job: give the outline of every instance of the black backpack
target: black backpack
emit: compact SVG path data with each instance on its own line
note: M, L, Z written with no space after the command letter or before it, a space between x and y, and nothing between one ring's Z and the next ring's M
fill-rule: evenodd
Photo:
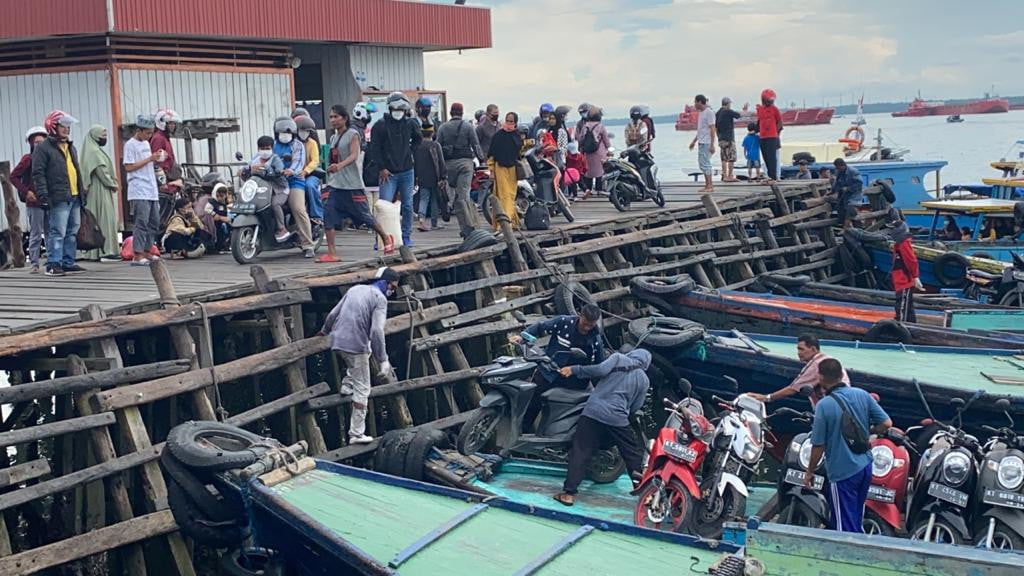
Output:
M524 223L527 230L548 230L550 227L550 215L547 206L541 202L532 202L524 214Z
M588 154L596 153L599 149L599 145L596 137L594 136L592 127L586 127L584 135L580 142L580 149L583 153Z
M843 412L841 423L841 431L844 441L853 454L863 454L869 452L871 447L867 433L859 424L852 414L850 409L846 404L845 400L841 400L839 396L832 395Z

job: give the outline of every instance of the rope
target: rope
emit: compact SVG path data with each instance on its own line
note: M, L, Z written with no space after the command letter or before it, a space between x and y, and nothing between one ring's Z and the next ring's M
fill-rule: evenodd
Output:
M422 302L415 295L410 292L405 297L410 316L409 329L409 342L407 348L407 354L405 370L405 380L410 379L410 375L412 359L412 343L414 336L414 331L416 327L416 314L414 314L412 301L416 303L416 312L422 315L424 311Z
M215 412L220 421L224 421L228 416L228 412L224 407L217 377L212 344L212 329L208 313L205 302L199 302L203 327L206 334L206 351L211 362L211 364L208 369L211 377L212 386L214 390L215 404Z
M300 474L299 458L286 449L282 443L272 438L265 438L263 441L252 444L251 448L266 448L267 450L263 457L270 457L271 461L271 469L277 468L277 464L282 465L286 471L293 475Z

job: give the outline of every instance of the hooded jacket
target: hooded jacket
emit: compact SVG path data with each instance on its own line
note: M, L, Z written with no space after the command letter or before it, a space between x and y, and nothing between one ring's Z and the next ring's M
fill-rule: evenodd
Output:
M393 174L397 174L411 170L414 166L413 152L419 144L422 139L421 129L418 121L412 118L405 118L396 121L387 114L384 119L375 123L371 131L370 145L373 157L379 162L380 166Z
M31 161L34 190L41 203L53 205L71 201L71 187L67 165L67 158L59 146L59 141L55 137L51 136L36 146L32 153ZM85 206L85 188L76 150L73 144L69 140L68 149L72 163L77 173L77 188L82 205Z
M628 427L630 415L639 411L643 405L649 386L649 380L645 372L650 366L652 355L646 350L638 348L626 354L616 352L599 364L587 366L576 366L572 368L574 376L581 379L598 380L581 414L611 427Z

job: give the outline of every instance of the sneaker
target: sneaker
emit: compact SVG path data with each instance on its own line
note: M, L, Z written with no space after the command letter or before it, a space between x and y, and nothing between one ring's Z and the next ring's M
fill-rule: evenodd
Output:
M32 265L30 270L29 273L32 274L39 274L40 272L40 267L37 265Z
M130 266L139 267L147 267L151 265L151 259L144 258L140 260L133 260L130 262Z
M315 257L315 253L313 249L308 249L303 252L303 256L306 258L313 258Z
M64 270L60 266L54 265L47 265L45 271L46 276L60 277L65 275Z
M349 436L349 445L358 444L368 444L374 441L374 437L364 434L356 436Z
M286 230L279 230L275 235L275 240L279 243L283 242L288 239L292 234Z
M100 258L100 263L110 263L121 262L122 259L118 256L108 255Z
M74 274L83 273L87 271L86 269L76 264L71 265L73 266L67 267L63 267L63 271L67 274Z
M339 395L344 396L348 396L353 394L354 392L353 388L348 384L342 384L339 390Z

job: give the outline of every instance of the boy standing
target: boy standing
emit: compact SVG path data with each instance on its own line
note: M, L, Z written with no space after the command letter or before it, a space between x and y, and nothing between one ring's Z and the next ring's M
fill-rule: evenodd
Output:
M754 122L747 125L748 132L742 142L742 146L744 150L744 154L747 160L747 171L748 179L755 178L754 173L756 172L756 179L761 177L760 146L760 140L757 131L757 126Z
M434 131L432 124L424 124L422 128L423 139L418 145L414 153L414 164L415 178L419 191L419 200L417 212L418 226L419 230L425 232L431 229L437 229L439 208L438 198L442 189L447 186L447 170L441 144L433 139ZM429 212L431 224L429 229L425 223Z
M155 132L155 118L150 115L140 115L136 119L134 136L124 143L123 162L127 175L127 195L134 221L132 241L134 255L131 266L148 266L152 260L158 260L158 256L150 255L151 250L155 244L160 225L159 193L154 163L163 162L167 155L163 149L153 154L149 142Z

